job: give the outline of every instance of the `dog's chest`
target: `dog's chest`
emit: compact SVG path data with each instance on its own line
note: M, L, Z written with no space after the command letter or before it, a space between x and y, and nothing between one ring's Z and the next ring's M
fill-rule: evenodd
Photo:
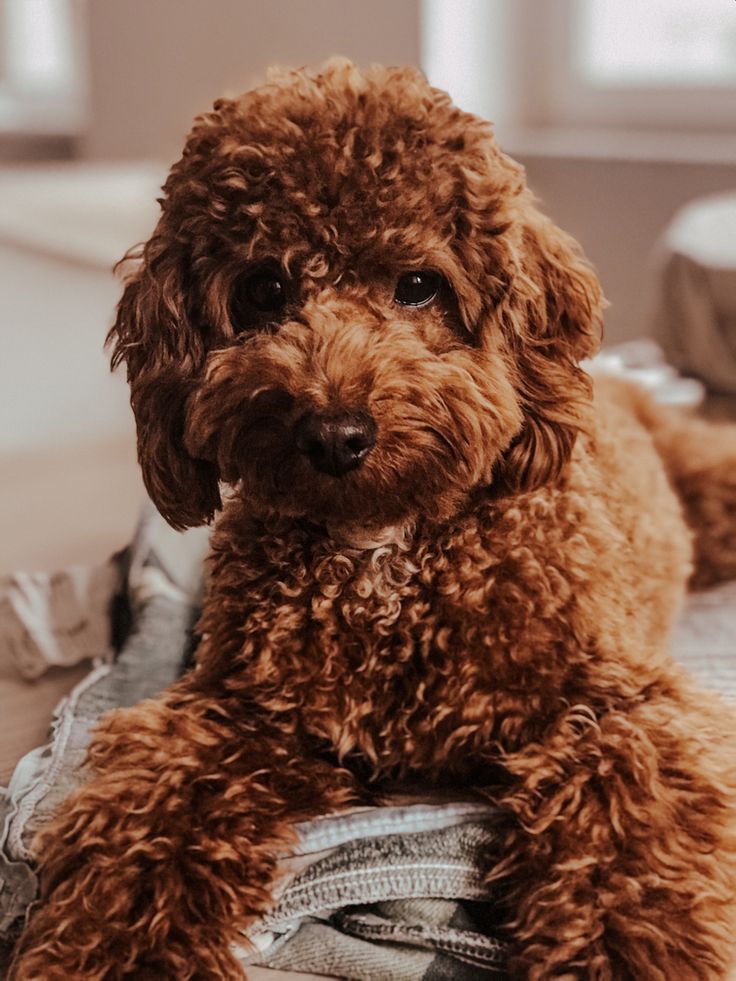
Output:
M504 516L471 515L443 533L418 535L411 541L363 551L336 549L329 541L314 542L297 535L280 542L265 537L247 563L238 560L241 594L237 605L229 598L229 635L238 637L238 681L270 709L299 716L308 731L332 744L343 757L358 753L375 767L432 769L435 760L467 759L469 750L493 740L512 740L523 720L543 714L545 699L561 678L556 652L562 656L575 584L533 546L540 534L514 515L504 521Z

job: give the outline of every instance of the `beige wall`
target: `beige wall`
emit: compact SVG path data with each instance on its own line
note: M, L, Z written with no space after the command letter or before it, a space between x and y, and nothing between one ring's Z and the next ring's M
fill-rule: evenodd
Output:
M419 63L419 0L165 0L102 0L88 4L90 77L92 92L91 123L82 149L87 159L157 157L171 160L177 155L194 114L208 109L215 97L227 92L239 93L261 78L266 67L274 63L297 66L316 63L333 54L343 54L360 63Z
M655 252L658 241L677 209L697 197L724 190L736 191L736 165L601 159L578 159L519 155L526 167L529 183L541 199L545 211L580 241L586 253L596 266L611 305L606 315L606 340L611 344L650 333L652 309L656 287Z

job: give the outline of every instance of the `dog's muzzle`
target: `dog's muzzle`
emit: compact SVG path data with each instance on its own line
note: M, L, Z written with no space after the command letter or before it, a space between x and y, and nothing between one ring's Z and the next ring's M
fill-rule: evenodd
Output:
M297 449L308 458L315 469L322 473L338 477L359 467L376 442L377 428L373 418L369 413L329 415L309 412L300 418L296 424L294 434Z

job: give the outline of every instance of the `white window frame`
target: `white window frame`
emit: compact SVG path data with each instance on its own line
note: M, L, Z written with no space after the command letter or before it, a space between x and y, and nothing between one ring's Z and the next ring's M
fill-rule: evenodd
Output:
M679 159L685 161L736 162L736 86L587 86L575 75L573 50L575 0L422 0L422 65L432 83L446 89L460 106L492 120L502 144L512 152L655 159Z
M518 51L522 50L520 40L525 41L524 50L531 54L527 72L519 72L521 122L526 125L541 126L624 128L666 131L736 132L736 84L709 85L691 82L613 85L596 85L581 78L575 69L576 0L535 0L533 5L526 0L517 1L513 9L512 29Z

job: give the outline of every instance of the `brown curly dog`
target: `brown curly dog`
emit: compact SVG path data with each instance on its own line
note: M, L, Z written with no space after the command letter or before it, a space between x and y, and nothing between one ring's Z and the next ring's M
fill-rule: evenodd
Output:
M513 977L678 980L725 978L733 957L736 898L736 724L727 706L695 689L666 652L688 578L701 585L736 574L736 433L659 409L622 384L592 385L579 365L600 343L602 297L596 277L572 240L538 212L520 166L498 151L488 124L457 109L414 69L359 69L335 60L319 71L284 74L199 118L165 186L160 221L126 287L113 329L114 363L127 362L146 486L164 516L177 528L209 521L220 508L220 481L231 488L215 531L197 667L157 699L106 716L88 755L94 774L37 842L43 898L19 945L14 981L89 979L240 979L244 975L229 946L268 906L277 855L292 841L293 823L379 796L389 783L472 790L496 801L501 811L502 860L491 876L508 912Z

